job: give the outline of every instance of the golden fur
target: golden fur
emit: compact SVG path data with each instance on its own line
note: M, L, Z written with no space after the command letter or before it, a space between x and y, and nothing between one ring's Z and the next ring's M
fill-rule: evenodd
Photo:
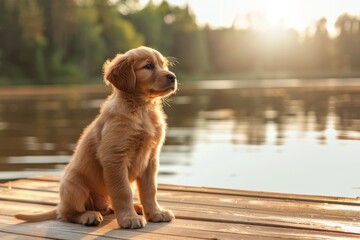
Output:
M177 85L175 75L167 69L167 60L157 51L147 47L140 47L118 55L114 59L106 61L103 67L104 73L104 81L113 86L113 91L101 108L100 113L94 121L85 129L78 142L73 156L66 169L60 185L60 202L55 210L46 213L36 214L16 214L16 218L28 221L39 221L57 218L64 221L80 223L86 225L98 225L103 219L102 215L114 212L118 223L121 228L140 228L145 226L146 221L159 222L170 222L174 217L173 212L160 207L156 199L157 186L156 179L160 149L164 141L166 125L161 98L169 95L176 91ZM134 205L131 186L131 182L136 182L141 205Z

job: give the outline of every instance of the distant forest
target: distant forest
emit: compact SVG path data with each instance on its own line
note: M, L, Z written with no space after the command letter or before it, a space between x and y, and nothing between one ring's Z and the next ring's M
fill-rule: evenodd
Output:
M188 80L193 76L239 76L259 76L263 73L277 73L274 77L289 76L285 73L294 73L298 77L310 77L325 76L329 77L344 76L349 77L360 76L360 16L352 16L345 14L338 17L336 24L338 35L332 39L329 35L326 26L327 20L322 18L317 21L313 31L301 34L292 29L279 29L266 32L252 29L238 29L234 27L218 29L198 26L194 15L189 7L172 6L166 0L157 6L151 1L143 8L139 8L137 0L0 0L0 85L70 84L81 83L100 82L103 62L117 53L142 45L146 45L157 49L167 56L177 57L178 64L174 68L178 75L187 76Z

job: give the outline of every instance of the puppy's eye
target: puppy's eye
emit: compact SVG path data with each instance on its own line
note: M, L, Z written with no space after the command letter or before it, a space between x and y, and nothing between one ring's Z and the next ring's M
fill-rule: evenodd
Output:
M150 63L148 64L147 65L146 63L145 68L150 70L154 69L154 65Z

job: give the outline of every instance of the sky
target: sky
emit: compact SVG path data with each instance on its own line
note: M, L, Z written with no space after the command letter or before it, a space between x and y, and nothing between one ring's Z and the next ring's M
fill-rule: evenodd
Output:
M252 22L251 26L261 30L269 29L279 27L288 28L292 28L300 32L304 32L307 27L314 26L315 22L323 17L327 18L327 27L330 35L335 37L336 33L335 24L337 17L344 13L360 16L360 0L168 0L169 4L184 6L187 2L195 14L198 24L202 26L208 24L212 27L231 27L235 22L235 26L239 28L245 28L249 27L249 22ZM162 2L162 0L153 0L154 3ZM141 0L142 3L147 3L149 0Z

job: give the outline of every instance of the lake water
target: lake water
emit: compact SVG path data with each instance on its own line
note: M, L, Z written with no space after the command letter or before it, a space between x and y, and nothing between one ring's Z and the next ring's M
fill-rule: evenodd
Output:
M161 163L158 180L159 183L279 192L354 197L360 196L360 79L329 79L324 80L228 81L206 81L193 84L181 84L179 93L169 99L169 106L165 105L169 126L166 142L160 157ZM82 130L98 113L99 107L111 90L104 86L78 86L72 87L0 88L0 179L5 180L40 175L52 175L61 176L64 167L70 158L76 142Z

